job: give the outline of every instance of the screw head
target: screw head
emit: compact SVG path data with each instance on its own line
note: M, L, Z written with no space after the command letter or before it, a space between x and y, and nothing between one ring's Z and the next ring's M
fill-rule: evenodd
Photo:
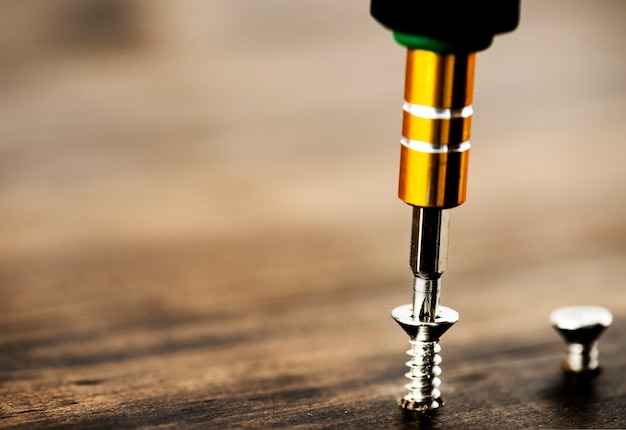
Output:
M603 331L611 325L613 318L611 312L602 307L594 306L575 306L556 309L551 314L549 320L552 325L568 344L568 351L563 365L567 371L576 372L592 371L598 369L598 355L597 340Z
M437 342L442 335L454 324L459 320L459 314L454 309L439 305L436 318L434 322L423 322L418 320L413 317L413 306L410 304L395 307L392 311L392 317L403 329L408 334L411 339L426 342Z

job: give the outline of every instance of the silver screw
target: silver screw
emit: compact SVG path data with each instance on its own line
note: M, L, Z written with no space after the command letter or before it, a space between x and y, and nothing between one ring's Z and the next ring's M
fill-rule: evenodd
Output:
M439 365L441 361L439 339L460 317L455 310L442 306L438 306L437 315L434 322L423 322L413 316L413 305L407 304L393 309L392 316L410 337L411 348L406 352L411 358L406 364L410 370L404 375L411 381L405 387L409 393L399 400L400 407L410 410L423 411L435 409L443 404L439 390L441 369Z
M575 306L556 309L550 315L550 323L565 340L569 346L564 362L565 371L576 373L595 371L599 368L598 354L598 339L602 332L611 325L613 318L611 312L602 307L592 306Z

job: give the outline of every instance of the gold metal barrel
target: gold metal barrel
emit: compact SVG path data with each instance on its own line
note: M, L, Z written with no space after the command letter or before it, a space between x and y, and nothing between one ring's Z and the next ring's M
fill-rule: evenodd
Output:
M405 202L414 206L432 208L452 208L465 202L469 154L475 57L473 53L457 55L449 54L440 54L423 50L407 50L405 93L405 102L403 108L403 118L399 189L399 197Z

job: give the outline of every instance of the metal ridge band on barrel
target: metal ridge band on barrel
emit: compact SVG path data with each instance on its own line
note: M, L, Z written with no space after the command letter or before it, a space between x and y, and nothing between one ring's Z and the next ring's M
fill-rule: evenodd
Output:
M460 109L436 108L428 106L417 105L405 102L403 106L403 119L402 134L406 139L426 142L430 142L434 144L451 144L469 140L471 125L472 106L466 106Z
M428 142L413 140L402 138L400 143L410 149L420 152L431 153L444 153L463 152L469 150L471 146L470 142L468 141L461 142L453 145L441 144L434 145Z

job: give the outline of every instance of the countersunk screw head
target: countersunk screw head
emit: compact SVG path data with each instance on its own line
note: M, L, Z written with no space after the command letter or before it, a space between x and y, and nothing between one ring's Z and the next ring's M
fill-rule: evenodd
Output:
M564 361L564 367L566 371L577 373L595 371L599 368L597 340L603 331L611 325L613 318L611 312L602 307L592 306L574 306L555 309L550 316L549 322L565 340L568 345L568 351Z

